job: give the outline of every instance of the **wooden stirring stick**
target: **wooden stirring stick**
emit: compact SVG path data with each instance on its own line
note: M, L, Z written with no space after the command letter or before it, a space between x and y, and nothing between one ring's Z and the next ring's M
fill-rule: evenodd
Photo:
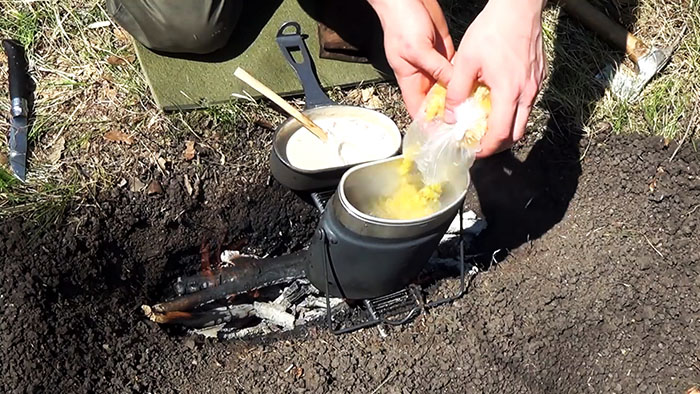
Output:
M324 142L328 141L328 136L326 132L317 125L308 117L295 108L269 88L238 66L233 75L240 79L254 89L272 101L301 123L316 136Z

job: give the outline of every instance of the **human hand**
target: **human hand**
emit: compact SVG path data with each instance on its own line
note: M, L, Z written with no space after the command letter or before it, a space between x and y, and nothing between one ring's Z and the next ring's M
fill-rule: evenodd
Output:
M454 48L444 16L436 0L404 0L399 3L393 0L368 0L378 15L384 32L384 43L387 59L394 72L408 111L412 117L416 115L429 89L437 82L447 86L452 72L450 60L454 54Z
M485 157L502 151L510 147L524 135L526 124L533 104L544 80L546 71L542 37L542 12L545 0L490 0L467 30L454 57L454 65L452 77L447 87L445 118L448 123L455 122L453 110L473 93L477 82L487 85L491 92L491 102L492 108L489 118L487 132L481 140L481 150L476 157Z

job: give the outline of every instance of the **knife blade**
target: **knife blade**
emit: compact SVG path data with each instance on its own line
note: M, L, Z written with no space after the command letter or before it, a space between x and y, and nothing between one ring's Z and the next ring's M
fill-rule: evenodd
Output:
M2 46L8 57L9 75L9 89L11 105L11 123L9 133L9 160L10 166L15 176L19 179L24 182L26 178L26 167L28 115L28 98L29 86L28 88L29 76L27 70L28 66L23 46L15 40L2 40Z

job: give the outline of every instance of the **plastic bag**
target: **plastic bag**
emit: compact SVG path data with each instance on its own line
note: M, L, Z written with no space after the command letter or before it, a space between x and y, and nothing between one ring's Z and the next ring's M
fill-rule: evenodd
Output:
M398 183L392 193L377 199L370 213L375 216L388 219L409 220L427 216L439 210L443 204L448 202L440 198L445 194L452 195L459 194L468 187L469 171L480 148L479 143L486 131L490 104L489 90L484 86L478 86L473 95L455 109L456 124L446 124L443 119L445 105L446 89L439 85L435 85L431 89L414 121L407 130L403 142L403 160L398 170Z
M446 90L438 84L431 88L421 109L415 120L407 129L403 144L403 154L406 159L414 162L425 186L449 184L459 190L467 188L468 172L480 147L479 142L486 132L488 116L490 112L490 99L488 87L479 85L472 96L455 108L456 124L446 124L443 119L445 104Z

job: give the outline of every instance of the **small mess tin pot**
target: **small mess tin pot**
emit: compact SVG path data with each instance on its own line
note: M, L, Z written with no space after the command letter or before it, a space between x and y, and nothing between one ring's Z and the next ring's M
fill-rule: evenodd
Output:
M355 300L373 298L389 294L402 288L411 283L425 266L436 249L445 233L463 205L467 190L449 190L445 192L441 208L433 214L416 219L406 220L384 219L365 213L373 200L389 192L396 185L383 181L396 176L403 156L392 158L355 166L343 175L335 193L329 201L319 223L310 247L310 257L307 270L307 276L313 285L321 291L332 296Z
M348 118L357 119L382 129L391 136L392 153L386 157L381 157L376 159L383 159L397 155L401 149L402 135L396 124L387 116L379 112L358 106L340 105L332 101L322 90L315 74L311 58L303 38L299 24L295 22L287 22L278 31L276 40L283 54L298 76L302 84L305 96L305 108L303 113L313 120L324 118ZM291 163L287 154L287 145L292 135L303 127L296 119L289 117L281 124L277 128L274 134L270 162L270 166L273 177L283 185L296 192L315 192L335 189L345 172L352 167L366 162L361 162L315 170L309 170L296 167ZM292 51L300 51L303 60L301 63L296 61L292 55ZM290 27L294 28L291 33L284 32Z

